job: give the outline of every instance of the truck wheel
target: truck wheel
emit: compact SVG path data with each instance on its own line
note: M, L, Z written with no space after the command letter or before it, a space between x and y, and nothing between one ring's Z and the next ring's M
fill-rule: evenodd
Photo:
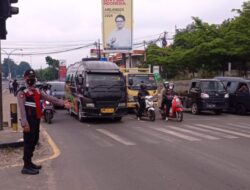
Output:
M222 110L220 109L218 110L214 110L214 111L216 115L220 115L222 112Z
M118 122L122 120L122 117L116 117L115 116L114 121Z
M191 108L191 112L192 114L197 115L201 112L200 111L197 104L195 103L193 103Z
M241 104L237 104L236 107L236 112L238 115L242 115L246 114L246 107L245 106Z

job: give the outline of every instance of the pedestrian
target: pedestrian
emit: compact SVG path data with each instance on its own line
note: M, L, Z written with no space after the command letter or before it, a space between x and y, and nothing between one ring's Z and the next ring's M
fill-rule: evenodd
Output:
M17 97L20 111L21 119L21 125L23 129L24 149L23 153L23 157L24 165L21 171L22 174L28 174L32 175L39 174L39 170L43 167L41 165L37 165L32 162L33 153L38 142L39 138L39 133L40 121L42 113L41 109L40 100L43 99L47 100L55 104L68 108L70 107L70 103L54 97L50 96L41 90L35 87L36 79L36 75L34 70L30 69L24 72L25 86L20 88L18 91Z
M12 84L13 88L13 93L15 97L17 94L17 90L19 85L16 79L15 78Z
M9 82L9 89L10 95L13 91L13 81L11 79Z

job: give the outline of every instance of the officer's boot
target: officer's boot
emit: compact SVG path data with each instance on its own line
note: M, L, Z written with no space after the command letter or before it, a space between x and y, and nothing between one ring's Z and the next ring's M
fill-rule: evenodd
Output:
M32 162L31 163L30 165L32 169L34 169L38 170L42 169L42 166L41 165L37 165Z
M39 170L32 168L30 164L25 163L23 169L21 171L22 174L35 175L39 174Z

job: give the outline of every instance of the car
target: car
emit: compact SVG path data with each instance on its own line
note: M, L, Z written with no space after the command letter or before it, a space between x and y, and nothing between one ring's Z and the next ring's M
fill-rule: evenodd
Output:
M232 111L240 115L243 115L250 111L250 80L238 77L214 77L217 79L223 82L229 94L228 110L231 111Z
M65 92L64 90L65 86L65 82L63 81L51 81L47 82L47 84L51 85L51 89L49 90L51 90L50 95L51 95L59 99L65 99Z

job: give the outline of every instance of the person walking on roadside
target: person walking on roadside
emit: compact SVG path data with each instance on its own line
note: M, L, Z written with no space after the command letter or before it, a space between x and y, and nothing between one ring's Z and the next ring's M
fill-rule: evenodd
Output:
M17 90L19 85L16 79L15 78L12 84L13 88L13 93L15 97L17 94Z
M13 91L13 81L11 79L9 82L9 89L10 95Z
M25 79L26 86L19 89L17 94L17 98L19 106L21 118L21 125L23 129L24 149L23 153L23 157L24 165L21 171L22 174L27 174L34 175L39 174L39 170L43 167L41 165L37 165L32 162L33 153L38 142L39 138L39 133L40 121L42 113L41 109L40 100L43 99L47 100L55 104L68 108L70 107L70 103L54 97L50 96L44 92L39 90L40 89L35 88L36 79L36 75L34 70L30 69L25 71L24 76L24 81Z

